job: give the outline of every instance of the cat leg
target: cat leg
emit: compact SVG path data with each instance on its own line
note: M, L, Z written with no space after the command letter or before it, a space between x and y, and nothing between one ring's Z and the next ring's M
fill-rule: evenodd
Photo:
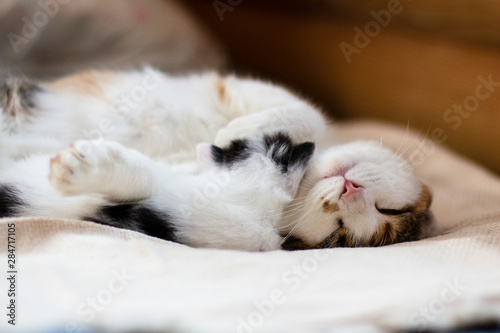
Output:
M56 156L50 160L50 174L49 179L52 186L64 195L74 195L90 193L98 193L103 194L112 200L123 201L146 199L152 196L156 182L155 176L158 172L156 163L144 155L134 150L127 148L116 142L79 140L65 149L60 150Z

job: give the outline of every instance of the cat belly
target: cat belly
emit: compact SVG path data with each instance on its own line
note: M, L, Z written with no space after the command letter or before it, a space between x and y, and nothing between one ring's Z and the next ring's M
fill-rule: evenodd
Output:
M8 132L0 133L0 167L9 160L17 160L35 153L45 153L52 154L77 140L97 140L116 141L129 148L135 149L150 157L160 159L167 159L171 162L190 162L195 161L195 149L197 144L203 142L213 142L219 129L225 126L227 122L225 118L219 115L208 112L201 114L193 114L188 111L181 117L159 110L145 110L133 116L125 118L114 110L100 108L95 112L84 112L76 110L71 114L66 111L57 110L43 111L15 130Z

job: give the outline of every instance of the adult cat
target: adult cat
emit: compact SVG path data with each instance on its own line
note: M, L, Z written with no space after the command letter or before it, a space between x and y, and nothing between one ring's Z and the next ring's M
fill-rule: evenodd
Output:
M0 93L2 108L0 123L0 167L4 167L19 159L40 152L53 154L78 139L115 141L182 172L199 173L195 146L201 142L213 142L220 147L227 147L234 139L270 135L278 131L286 133L293 142L321 141L327 123L321 113L307 102L284 89L266 82L229 76L223 77L213 73L178 77L171 77L148 68L142 71L128 72L87 72L45 83L39 83L13 79L4 84ZM386 148L375 142L355 142L344 145L320 148L307 170L294 200L283 213L277 229L288 238L285 248L308 248L346 246L377 246L422 238L431 220L429 209L431 198L429 189L419 181L407 163Z

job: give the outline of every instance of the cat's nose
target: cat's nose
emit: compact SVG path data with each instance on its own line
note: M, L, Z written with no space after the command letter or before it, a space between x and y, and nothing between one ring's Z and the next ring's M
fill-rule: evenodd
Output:
M344 190L340 196L346 198L358 195L363 191L363 188L360 186L347 179L343 178L345 179L344 186Z

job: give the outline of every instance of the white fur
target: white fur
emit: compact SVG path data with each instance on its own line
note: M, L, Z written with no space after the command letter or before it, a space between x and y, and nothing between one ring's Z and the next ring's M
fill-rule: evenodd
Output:
M37 107L36 120L18 121L0 119L0 156L17 158L37 152L53 153L80 139L117 141L150 157L166 159L172 162L192 162L195 158L195 147L198 142L209 142L224 145L236 137L240 137L283 129L288 131L297 142L310 141L320 137L325 127L324 119L315 108L280 87L261 81L237 78L232 76L222 78L213 73L180 77L173 77L147 68L141 72L115 73L99 84L103 94L97 96L72 89L59 89L55 91L49 85L47 93L37 94L36 103ZM228 101L218 99L217 84L221 80L226 88ZM30 135L29 143L26 143L26 134Z
M293 199L306 168L294 168L286 175L266 156L263 147L254 147L261 154L254 154L234 168L223 169L205 164L206 170L197 175L181 174L163 163L159 163L134 150L126 148L118 143L80 140L58 152L57 156L51 159L49 175L50 187L47 180L48 155L37 156L15 163L0 175L0 183L6 183L22 190L22 200L29 202L18 214L22 216L42 216L72 218L90 217L105 202L104 197L113 201L141 200L172 216L172 222L178 230L176 237L181 243L196 247L207 247L263 251L279 249L281 242L278 227L284 209Z
M120 196L115 185L127 182L127 192L121 195L149 196L153 192L160 192L159 183L178 193L179 199L196 202L196 195L212 180L205 178L217 175L203 172L198 180L189 177L200 172L196 158L196 144L208 142L223 146L234 139L282 130L291 135L295 142L320 140L328 123L315 107L282 88L267 82L230 76L221 77L213 73L180 77L173 77L148 68L141 72L114 73L99 82L99 93L87 93L81 90L57 88L48 83L45 91L36 95L36 107L31 116L14 119L0 116L0 180L12 180L34 190L28 199L35 208L28 215L74 216L87 206L99 204L103 199L98 195L59 196L49 185L47 156L30 159L38 167L29 171L25 162L16 162L19 171L36 174L40 179L29 184L8 166L24 157L39 153L55 154L59 149L61 155L83 161L68 145L77 140L91 140L93 147L107 147L92 154L101 169L86 168L91 162L86 160L72 173L53 162L51 184L62 193L76 195L98 189L100 194ZM313 244L322 241L338 227L336 220L340 217L359 239L369 237L376 229L382 218L375 208L375 204L396 209L415 201L419 193L419 183L409 167L389 150L376 143L358 142L328 149L318 153L305 176L295 199L283 216L281 209L289 202L297 187L288 188L279 180L277 185L273 172L255 172L260 168L267 168L262 161L252 161L248 167L232 173L228 183L217 194L217 202L233 205L226 219L220 219L221 206L210 204L202 209L193 209L183 237L188 245L261 250L278 249L281 242L277 232L292 233ZM352 166L346 174L364 187L363 198L349 203L338 198L343 190L343 177L325 177ZM322 212L320 197L326 197L339 206L338 213ZM121 152L112 159L123 158L127 165L114 161L107 166L104 162L114 149ZM170 172L186 173L186 177L167 177ZM87 173L83 186L77 177ZM79 206L77 201L82 199L85 205ZM181 183L193 184L191 189ZM43 195L41 188L47 189L48 193ZM200 158L200 166L207 159ZM93 173L88 183L88 172ZM61 180L65 178L70 178L69 183Z

